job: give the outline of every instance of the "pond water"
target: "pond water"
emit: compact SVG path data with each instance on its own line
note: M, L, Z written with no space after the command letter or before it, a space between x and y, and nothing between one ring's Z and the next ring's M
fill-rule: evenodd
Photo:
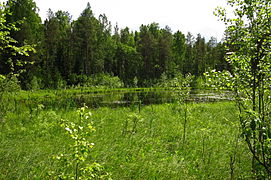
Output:
M231 93L227 92L219 93L212 92L211 90L191 90L186 98L182 97L181 92L173 89L159 88L139 88L135 89L130 89L94 90L65 90L55 91L54 93L50 92L42 96L34 96L30 94L27 98L19 98L16 103L24 104L31 107L36 107L41 104L48 108L62 108L77 107L81 107L85 104L93 108L101 107L106 106L112 107L125 106L158 104L169 103L173 103L179 101L180 99L184 99L191 102L208 102L226 100L231 100Z
M145 88L144 90L130 91L119 92L117 91L109 91L105 93L87 93L77 94L75 97L77 104L87 103L86 104L94 107L107 106L125 106L141 104L143 105L156 104L171 103L179 101L181 93L179 91L166 89L149 89L147 92ZM210 91L206 91L192 90L189 94L186 99L187 101L202 102L208 102L226 100L231 100L229 92L215 93Z

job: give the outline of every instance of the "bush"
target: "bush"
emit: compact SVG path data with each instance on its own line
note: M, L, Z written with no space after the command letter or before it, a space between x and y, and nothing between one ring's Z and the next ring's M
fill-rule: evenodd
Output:
M44 87L43 81L42 78L35 76L33 76L29 83L26 84L26 89L29 90L34 90L43 89Z
M18 78L14 76L10 76L10 77L8 76L0 75L0 90L1 94L3 92L14 92L20 90L21 88L19 84L20 84Z
M164 74L162 74L160 79L158 83L156 85L159 87L169 87L173 88L180 87L185 87L189 86L190 88L190 85L194 78L194 76L193 76L189 74L188 74L185 76L184 76L180 73L176 73L174 77L170 79Z
M88 87L94 87L113 88L119 88L124 86L123 82L116 76L112 76L108 74L99 74L94 76L80 75L72 74L69 78L68 83L69 81L69 85L81 86Z
M120 77L115 76L111 76L107 74L101 74L97 75L94 79L95 79L94 81L96 86L100 86L110 88L120 88L124 86L123 82L118 78Z

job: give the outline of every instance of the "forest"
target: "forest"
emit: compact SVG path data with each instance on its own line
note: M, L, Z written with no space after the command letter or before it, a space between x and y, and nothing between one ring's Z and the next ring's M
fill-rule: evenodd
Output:
M186 35L179 31L173 33L168 26L161 28L158 23L154 23L147 25L141 25L139 31L131 32L128 27L120 30L116 24L113 28L111 23L104 13L96 17L93 13L89 2L77 20L72 20L71 15L67 12L62 11L52 12L49 8L46 20L43 23L38 13L38 8L34 1L24 0L7 2L9 14L5 17L8 23L17 23L17 29L10 32L10 37L17 41L18 46L26 44L31 45L35 47L35 52L31 52L26 60L31 63L23 67L27 70L20 77L21 87L27 90L36 89L51 89L62 88L66 86L75 86L79 84L89 86L93 85L92 79L97 76L101 76L118 77L125 87L150 87L157 83L162 75L167 77L172 78L178 74L184 75L189 73L198 77L203 75L203 73L209 69L215 69L222 70L228 67L224 57L224 48L223 43L219 42L213 36L208 42L199 33L195 38L190 32ZM9 49L5 49L0 56L1 74L9 74L14 67L16 72L22 69L18 66L12 67L10 62L6 61L7 58L20 59L20 55L14 55Z
M185 34L180 31L174 32L168 26L162 27L157 23L141 25L138 31L132 31L127 27L123 29L111 23L105 14L97 16L93 13L90 2L75 21L69 12L48 10L47 17L43 23L38 13L39 8L33 0L8 0L0 3L0 179L84 179L185 179L271 179L271 0L225 0L228 7L217 7L213 13L225 26L224 39L219 43L215 37L204 38L200 33L195 36L190 33Z

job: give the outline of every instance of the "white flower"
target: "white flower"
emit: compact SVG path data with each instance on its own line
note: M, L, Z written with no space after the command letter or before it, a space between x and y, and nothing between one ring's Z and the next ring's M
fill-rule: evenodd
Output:
M68 132L72 133L72 130L70 128L66 127L65 130L70 131Z

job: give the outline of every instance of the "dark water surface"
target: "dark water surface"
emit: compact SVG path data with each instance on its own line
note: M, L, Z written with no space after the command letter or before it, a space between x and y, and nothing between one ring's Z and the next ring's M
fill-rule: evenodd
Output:
M185 98L180 91L165 89L151 89L147 91L146 90L140 91L141 90L136 91L118 92L113 91L105 93L97 93L81 94L76 96L76 102L79 104L85 103L91 106L97 107L102 106L127 106L137 104L147 105L154 104L173 103L181 100L181 101L208 102L218 101L225 100L230 100L230 92L218 93L211 92L209 91L201 92L198 90L191 90Z
M126 89L98 90L62 90L51 92L50 90L47 94L43 92L41 96L38 92L36 95L30 92L25 98L19 98L16 103L22 103L28 106L35 107L41 104L49 108L59 108L80 107L84 104L94 108L107 106L112 107L126 106L137 105L147 105L154 104L173 103L178 101L201 102L209 102L225 100L230 100L230 93L226 91L222 93L216 93L210 90L190 90L188 94L184 97L185 92L180 90L165 88L140 88L130 89Z

